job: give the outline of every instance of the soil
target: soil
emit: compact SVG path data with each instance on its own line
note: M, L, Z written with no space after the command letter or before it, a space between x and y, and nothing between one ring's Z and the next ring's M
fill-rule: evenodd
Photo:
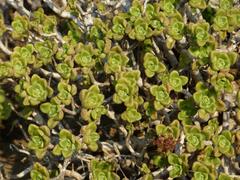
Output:
M20 148L24 145L25 147L27 143L22 134L20 128L14 127L13 131L8 125L4 127L1 127L0 130L0 176L0 180L2 180L1 176L1 172L4 178L5 179L13 179L13 175L15 175L19 173L29 166L28 160L25 154L19 152L15 149L11 147L12 144L19 148Z

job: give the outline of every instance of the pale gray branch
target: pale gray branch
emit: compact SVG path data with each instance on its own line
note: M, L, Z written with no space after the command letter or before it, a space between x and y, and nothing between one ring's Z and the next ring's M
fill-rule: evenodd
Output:
M5 54L10 55L12 54L12 51L7 48L9 47L6 47L3 43L1 39L0 40L0 48Z

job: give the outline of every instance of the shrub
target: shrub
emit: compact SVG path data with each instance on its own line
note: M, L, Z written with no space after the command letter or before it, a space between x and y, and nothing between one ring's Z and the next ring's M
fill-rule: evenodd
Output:
M142 179L148 180L159 179L192 179L196 180L231 179L239 179L239 170L240 136L239 132L240 112L239 35L240 21L240 2L236 0L151 0L91 1L65 0L21 1L1 0L0 7L0 129L1 134L0 161L6 157L23 157L24 167L14 167L18 172L5 173L7 165L4 161L0 166L0 179L91 179L95 180ZM6 146L12 149L5 155Z

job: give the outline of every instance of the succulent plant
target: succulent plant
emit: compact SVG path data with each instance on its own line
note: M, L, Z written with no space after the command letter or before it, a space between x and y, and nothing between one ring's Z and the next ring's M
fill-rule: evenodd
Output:
M139 41L142 41L151 36L151 28L149 26L149 22L141 18L137 18L134 22L133 27L129 28L129 30L130 28L129 33L127 29L128 34L131 39L135 39Z
M36 66L38 67L44 65L51 64L52 62L52 57L57 48L55 43L48 40L47 40L43 42L38 42L35 44L34 45L35 49L37 53L37 57L36 55L37 61Z
M93 26L91 28L89 33L90 39L95 40L95 39L99 40L104 38L108 31L108 29L107 24L106 24L99 18L95 18L93 24Z
M221 162L219 158L214 156L214 149L212 145L208 145L202 150L201 154L199 154L197 158L198 162L200 162L206 166L212 168L209 168L210 172L211 170L212 176L216 176L217 173L216 170L221 164Z
M237 59L237 53L233 52L226 52L212 51L211 54L211 68L216 71L222 71L220 70L224 71L225 69L225 71L230 69L231 65L235 64L235 63Z
M39 10L33 12L33 16L31 21L30 24L35 30L40 32L42 33L51 34L49 33L54 33L57 23L56 17L54 16L48 16L44 14L44 10L41 8L37 9Z
M160 7L166 15L173 15L176 11L175 4L175 0L164 0L160 2Z
M166 69L165 65L161 62L160 62L158 58L151 53L146 53L144 56L144 64L145 72L146 76L150 78L154 76L156 73L160 73L165 71Z
M192 169L194 173L193 178L194 180L198 180L202 179L206 180L210 179L214 179L214 178L210 172L209 168L205 165L199 162L194 162Z
M143 8L140 2L136 0L134 0L132 3L132 4L129 10L130 18L131 21L136 21L137 18L142 16L142 12Z
M83 107L87 109L94 109L100 107L103 102L104 98L104 96L105 95L101 94L100 90L97 85L92 85L89 89L85 89L80 92L80 100L82 104Z
M48 127L50 128L54 128L58 123L58 121L62 120L64 115L63 111L62 111L61 107L58 103L56 99L57 98L52 98L50 102L47 102L40 105L40 109L42 112L47 114L49 118L48 123Z
M178 120L174 120L169 126L163 125L165 124L160 124L156 126L156 132L158 136L171 137L173 137L176 141L179 138L180 134L180 124Z
M20 84L19 84L15 87L15 91L23 98L24 98L23 103L25 105L32 105L34 106L39 104L42 102L46 101L47 98L51 96L53 92L52 88L49 87L46 80L42 78L41 79L38 75L34 74L31 78L27 77L26 80L22 80Z
M186 155L182 155L182 157L175 154L176 153L171 153L169 154L168 155L168 163L170 164L170 168L169 175L172 179L173 178L181 177L185 172L187 161L187 157Z
M93 85L88 89L89 90L85 89L80 92L80 100L82 104L83 108L81 111L82 118L85 120L90 121L94 120L92 121L100 120L101 116L105 114L106 114L106 109L102 104L104 99L104 95L100 93L100 90L97 85Z
M28 69L27 64L25 60L20 58L15 58L14 56L11 60L11 64L13 73L15 77L21 77L27 74L29 74L29 67Z
M148 168L146 163L143 163L142 166L141 171L146 174L143 176L143 179L148 180L153 180L153 175L151 174L151 170Z
M134 104L141 104L142 100L140 97L135 97L137 96L138 88L137 82L140 76L140 75L139 71L134 71L130 72L122 73L122 76L117 80L117 84L115 86L115 93L113 96L113 101L118 104L121 104L123 101L126 106L134 106Z
M35 56L33 55L34 49L33 45L32 44L28 44L24 47L16 47L11 55L11 64L13 73L15 77L22 77L30 73L30 71L27 65L29 64L33 64L35 61Z
M46 153L49 145L50 143L50 131L48 127L46 126L37 126L33 124L30 124L28 128L28 132L31 138L31 139L28 144L28 148L35 151L37 158L42 159Z
M145 16L150 19L153 19L156 15L157 17L157 13L159 12L159 6L158 8L157 4L153 4L147 3L146 6L145 12Z
M211 77L211 83L214 87L217 92L223 92L223 91L228 93L232 93L233 90L233 86L231 82L234 80L234 76L232 74L228 73L223 73L219 72L221 73L216 74Z
M10 142L11 156L17 157L20 152L26 166L22 167L23 172L9 173L0 167L0 179L67 179L91 179L96 180L141 179L145 180L162 179L191 179L195 180L238 179L238 163L240 151L240 132L239 128L240 116L239 43L240 13L239 2L235 0L159 0L90 1L67 0L57 1L25 1L1 0L0 11L0 142L0 152L6 152L4 145ZM0 166L7 167L4 157L0 156Z
M151 20L150 18L150 23L149 23L152 30L152 35L155 36L160 35L164 30L164 23L166 20L166 15L163 13L161 12L157 12L153 14ZM147 7L146 9L146 14L147 12Z
M186 85L188 81L188 78L185 76L180 76L178 72L176 71L172 71L169 75L169 85L171 88L172 89L177 92L181 92L182 90L182 86Z
M225 5L225 7L219 9L218 9L214 18L214 22L213 25L212 25L215 31L219 32L219 35L221 39L225 39L227 34L225 33L227 32L231 32L235 30L235 29L239 27L239 23L238 25L239 19L238 21L240 14L239 10L238 10L234 8L229 8L229 11L226 11L224 8L228 7L227 6L231 6L230 3L224 3ZM223 6L223 3L220 3L220 6Z
M240 19L239 21L240 13L240 12L238 8L231 8L229 11L228 18L229 16L229 21L232 28L231 30L234 29L234 30L238 28L239 28L240 24L239 26Z
M58 93L56 97L58 101L59 101L63 104L67 105L71 104L73 97L73 96L77 94L77 87L74 85L67 84L66 82L62 81L60 82L59 82L57 87L58 91Z
M59 143L54 147L53 151L52 151L54 155L58 156L63 155L64 158L68 158L71 157L74 152L78 152L80 150L81 146L81 144L78 138L74 136L71 132L65 129L62 129L59 133Z
M108 53L107 56L107 62L104 67L106 73L114 73L121 72L122 68L127 65L128 61L129 61L128 57L124 54L122 50L119 46L116 46L112 48L111 49Z
M16 59L21 59L28 64L33 64L35 61L35 56L33 54L35 50L33 45L31 44L27 44L27 45L22 47L18 47L14 48L14 52L11 55L11 60Z
M184 99L186 100L180 99L178 101L178 103L177 103L180 110L180 112L178 114L178 119L183 121L187 123L189 123L189 120L191 124L191 117L193 117L197 112L197 108L196 108L194 103L194 99L191 97L192 98Z
M221 103L221 101L216 99L216 92L210 89L207 89L202 82L198 82L200 83L197 83L196 88L197 91L193 94L193 97L195 102L199 107L198 113L201 119L207 120L209 117L209 113L214 113L219 107L218 108L218 103L222 104Z
M229 20L225 11L220 9L221 10L218 10L215 17L214 18L214 22L213 26L214 30L219 31L227 31L229 28Z
M12 67L11 62L0 62L0 79L7 78L5 77L9 77L13 74L12 70Z
M196 103L199 104L199 107L207 111L208 112L214 112L216 109L216 101L214 97L211 92L208 91L210 90L202 90L204 91L196 92L193 97Z
M63 79L73 79L73 81L76 77L76 71L74 71L73 67L74 65L72 61L65 61L65 62L57 64L56 69L56 71L60 74Z
M13 29L12 33L12 37L15 39L19 39L26 38L28 35L29 31L28 31L30 27L29 26L29 21L27 17L25 16L21 16L20 14L16 13L14 17L14 19L11 24Z
M207 22L201 22L194 24L190 24L190 29L193 35L193 39L195 39L197 44L200 46L204 46L208 41L209 40L209 36L210 36L208 32L209 32L210 26Z
M126 25L127 27L127 22L124 16L124 15L119 14L119 15L114 17L112 21L113 22L112 31L111 29L111 34L112 38L116 40L120 40L124 37L125 33Z
M130 107L131 108L127 108L126 111L121 114L121 117L122 119L131 123L133 123L133 122L141 120L142 117L140 113L134 108Z
M93 122L91 122L87 125L82 127L81 132L82 130L83 136L83 143L85 143L91 151L97 151L98 147L97 141L98 141L100 137L98 133L96 132L97 128L96 124Z
M5 92L4 90L0 88L0 123L1 121L1 120L5 120L9 118L11 114L12 110L11 109L10 103L6 98Z
M175 16L171 17L170 21L169 22L168 28L167 28L169 36L170 36L175 40L181 40L183 37L184 30L185 26L183 21L182 23L182 18L180 14L176 14Z
M70 40L69 41L68 36L63 37L65 38L68 43L64 43L63 46L58 48L56 53L55 55L56 59L62 62L66 60L67 61L68 59L72 59L72 55L76 53L75 52L74 48L76 48L76 43L69 42ZM71 61L71 64L73 64L75 63Z
M220 180L231 180L234 179L230 176L224 173L220 173L219 177L217 178Z
M163 106L168 106L172 103L172 99L170 97L166 87L164 85L156 86L158 85L155 85L151 86L150 90L151 94L155 97L154 106L154 107L156 110L160 110L161 109L165 107Z
M233 0L220 0L219 3L219 7L222 9L228 9L232 8L233 4Z
M114 96L114 100L117 104L118 101L119 103L129 101L130 97L134 94L135 91L136 93L136 88L131 84L130 83L127 79L119 79L115 87L116 91L116 94Z
M234 149L232 145L232 144L234 141L234 137L230 131L226 130L225 130L221 132L222 133L218 135L214 135L213 140L214 143L216 147L214 149L215 156L218 157L222 155L223 154L229 157L233 156L235 152L234 153Z
M95 61L96 53L96 49L95 51L91 44L85 45L80 43L79 45L78 43L77 49L77 53L74 57L75 62L82 67L89 68L91 68L95 66L96 60Z
M105 161L101 161L93 159L90 163L92 175L92 178L98 180L103 179L114 180L118 180L120 179L113 171L112 173L113 169L113 166L109 163Z
M203 128L203 132L208 136L208 139L210 139L214 136L215 132L216 134L219 128L219 124L216 118L215 118L213 119L212 119L208 121L208 125L207 125Z
M41 164L37 162L33 165L33 169L31 171L30 175L32 180L37 180L41 179L42 180L48 180L50 177L50 175L47 168L41 165Z
M188 152L194 152L194 151L203 149L205 145L204 144L205 139L206 141L206 136L201 130L198 126L191 126L187 125L185 132L186 130L186 137L187 143L186 147Z
M81 111L81 115L84 120L89 121L97 121L101 119L101 116L106 114L107 112L106 108L102 105L101 105L98 107L93 109L87 110L89 109L82 109Z
M205 0L190 0L189 3L190 6L194 8L205 9L207 6L207 4Z
M209 59L208 59L212 51L216 48L217 44L215 40L212 36L210 36L208 42L206 42L206 44L202 46L195 45L191 45L189 49L188 50L191 55L198 59L198 61L197 61L200 65L204 65L208 63L209 61Z

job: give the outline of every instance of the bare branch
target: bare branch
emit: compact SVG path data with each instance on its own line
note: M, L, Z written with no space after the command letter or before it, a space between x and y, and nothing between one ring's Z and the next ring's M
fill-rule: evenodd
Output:
M83 23L76 17L72 15L71 14L71 13L56 7L54 3L50 0L43 0L55 13L64 18L68 18L73 20L79 27L80 28L84 31L85 29L85 27Z
M26 9L23 4L23 0L7 0L7 3L11 5L12 6L22 14L24 14L28 16L29 18L31 14L31 12Z
M84 177L75 171L73 170L65 170L64 175L70 177L72 177L78 180L80 180L84 179Z
M6 47L3 43L1 39L0 40L0 48L5 54L10 55L12 54L12 51L7 48L9 47Z

